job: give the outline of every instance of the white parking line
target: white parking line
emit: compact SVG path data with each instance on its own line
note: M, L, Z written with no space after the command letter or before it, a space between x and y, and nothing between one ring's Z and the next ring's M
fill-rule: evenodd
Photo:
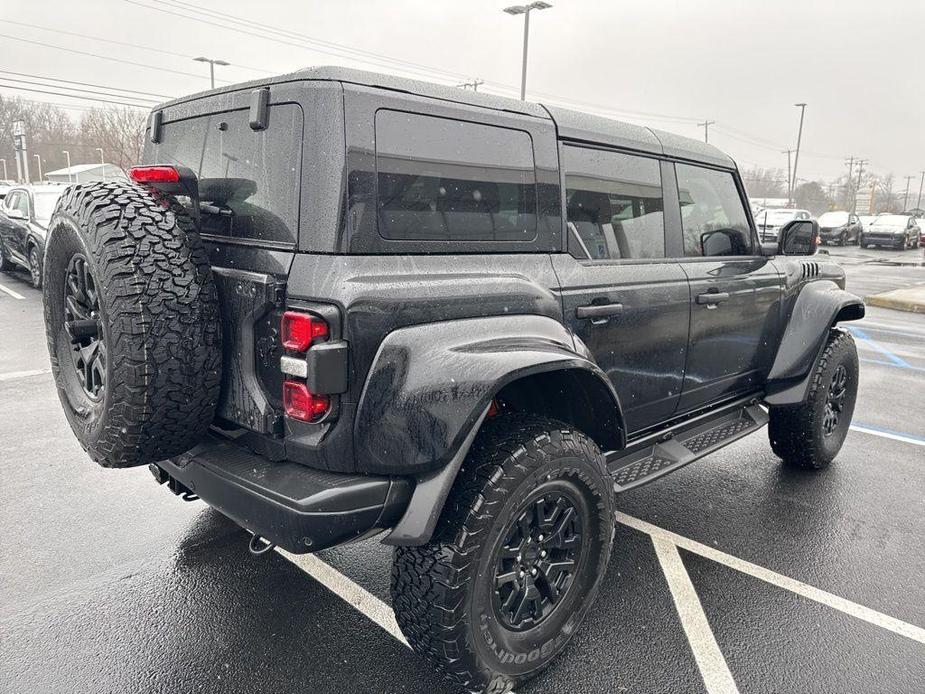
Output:
M851 430L867 434L878 436L911 444L921 446L925 446L925 439L918 438L912 436L886 430L877 429L862 425L856 425L852 424L850 427Z
M293 554L277 548L278 553L343 600L352 606L404 645L410 647L400 630L391 607L313 554Z
M51 369L45 368L46 369L41 369L18 371L12 372L0 373L0 382L20 379L40 375L51 373Z
M738 689L710 626L700 601L675 544L663 537L653 535L651 538L678 613L683 628L703 679L707 694L738 694Z
M925 629L900 620L796 580L659 527L637 518L618 512L617 521L625 525L650 535L653 539L660 538L680 547L778 587L784 589L925 645Z
M0 283L0 291L4 292L13 298L19 300L23 300L26 298L20 294L6 286Z

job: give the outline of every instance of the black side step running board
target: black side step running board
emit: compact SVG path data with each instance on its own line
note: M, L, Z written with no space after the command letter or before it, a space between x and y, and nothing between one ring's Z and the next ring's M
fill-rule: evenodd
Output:
M652 442L652 437L625 450L608 454L607 463L617 492L622 492L652 481L709 454L730 443L749 434L765 425L770 417L753 399L746 404L739 404L692 420L658 436L658 441Z

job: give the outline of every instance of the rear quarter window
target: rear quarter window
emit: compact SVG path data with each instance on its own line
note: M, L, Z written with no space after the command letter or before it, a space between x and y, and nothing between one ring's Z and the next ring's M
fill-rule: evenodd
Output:
M378 230L384 239L431 241L533 241L537 234L536 203L536 179L531 135L523 131L463 121L388 110L379 110L375 122Z
M277 104L270 107L269 128L256 132L249 127L248 110L237 110L165 123L162 127L161 142L156 145L149 163L183 165L194 171L198 177L201 202L211 204L215 212L202 214L202 233L221 237L287 244L297 243L303 123L302 109L296 104Z

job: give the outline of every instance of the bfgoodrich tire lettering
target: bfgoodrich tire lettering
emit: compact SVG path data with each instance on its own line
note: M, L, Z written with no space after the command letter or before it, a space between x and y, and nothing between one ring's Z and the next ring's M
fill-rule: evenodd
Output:
M425 546L396 548L392 577L392 599L399 625L415 651L429 660L458 684L471 692L504 692L542 670L562 651L590 609L609 561L614 529L613 483L598 447L586 436L564 424L545 419L503 415L485 422L447 503L433 540ZM528 508L548 497L544 512L555 529L556 501L566 497L580 519L569 528L572 545L577 532L581 534L581 547L574 552L573 572L554 606L539 619L523 619L518 629L497 614L498 560L512 529ZM543 543L539 542L519 558L529 579L530 564L538 559Z
M50 224L43 272L46 334L54 377L65 413L75 434L92 459L107 467L127 467L162 460L190 449L211 423L219 393L221 358L219 307L208 258L193 225L182 210L129 183L111 182L72 186L62 195ZM106 357L96 361L91 388L73 353L82 347L88 353L98 351ZM80 274L85 288L67 287L69 272L72 279ZM74 296L87 298L80 307L73 305ZM79 339L72 334L78 327L87 334ZM96 339L99 350L88 349Z
M846 437L853 414L857 393L859 369L857 351L851 334L839 329L831 329L825 347L814 369L806 402L796 406L770 408L769 434L772 450L789 466L816 469L828 466L838 453Z

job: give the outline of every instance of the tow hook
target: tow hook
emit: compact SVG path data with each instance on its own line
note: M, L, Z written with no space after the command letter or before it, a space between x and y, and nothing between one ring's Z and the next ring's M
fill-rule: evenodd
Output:
M249 543L249 550L253 555L258 556L262 555L272 550L277 546L275 544L268 541L260 535L255 533L252 536Z

